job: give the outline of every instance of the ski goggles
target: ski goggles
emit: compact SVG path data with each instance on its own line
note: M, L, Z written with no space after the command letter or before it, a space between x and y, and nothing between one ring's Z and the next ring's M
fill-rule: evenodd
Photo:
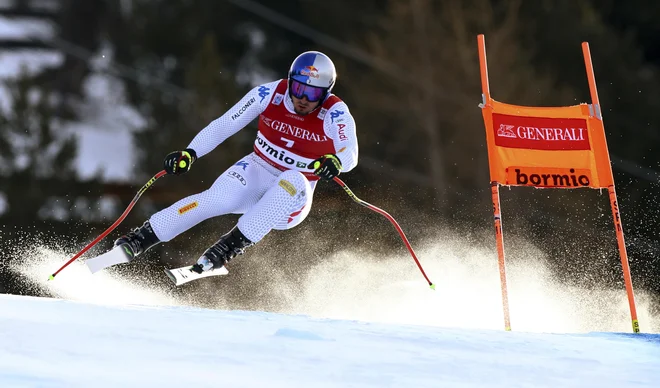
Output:
M327 94L327 89L313 86L292 79L290 87L290 91L291 95L299 99L306 97L309 102L315 102L320 100Z

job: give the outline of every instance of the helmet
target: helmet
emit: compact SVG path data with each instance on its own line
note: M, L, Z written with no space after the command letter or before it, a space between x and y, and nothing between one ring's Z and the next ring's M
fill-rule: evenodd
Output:
M289 93L298 98L307 97L310 102L318 101L327 97L334 85L337 77L335 67L331 59L326 55L317 51L310 51L300 54L293 62L288 73Z

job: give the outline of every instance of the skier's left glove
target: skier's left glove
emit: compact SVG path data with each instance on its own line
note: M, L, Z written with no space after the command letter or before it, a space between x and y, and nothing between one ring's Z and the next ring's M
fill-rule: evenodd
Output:
M340 159L336 155L332 154L327 154L310 163L307 168L314 169L314 174L318 176L324 180L331 180L340 174L342 170L342 165Z
M196 161L197 157L196 152L192 149L187 149L183 151L175 151L170 153L165 157L164 162L164 168L168 174L179 175L188 172L190 169L192 164Z

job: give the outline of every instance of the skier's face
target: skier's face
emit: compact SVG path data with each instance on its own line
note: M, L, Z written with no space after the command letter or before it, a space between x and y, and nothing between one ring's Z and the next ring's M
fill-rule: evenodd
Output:
M296 96L291 96L294 105L294 109L297 114L302 115L306 115L313 111L320 103L320 101L310 102L305 95L301 99L294 97Z

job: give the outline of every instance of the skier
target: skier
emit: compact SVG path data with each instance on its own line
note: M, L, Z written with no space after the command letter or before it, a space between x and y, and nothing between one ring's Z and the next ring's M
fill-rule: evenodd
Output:
M315 187L319 179L329 180L354 168L358 160L358 147L355 123L345 103L331 92L336 80L335 66L328 56L318 51L309 51L301 54L292 62L287 78L257 86L250 91L233 107L198 133L186 149L168 154L164 161L164 168L168 174L178 175L188 172L197 159L207 154L259 116L258 129L253 151L221 174L209 189L180 200L169 207L154 214L140 227L129 232L115 241L115 246L121 246L130 261L161 242L167 242L208 218L229 214L241 214L236 226L206 250L193 266L192 270L198 273L221 267L250 246L258 242L273 229L286 230L299 225L309 213Z

